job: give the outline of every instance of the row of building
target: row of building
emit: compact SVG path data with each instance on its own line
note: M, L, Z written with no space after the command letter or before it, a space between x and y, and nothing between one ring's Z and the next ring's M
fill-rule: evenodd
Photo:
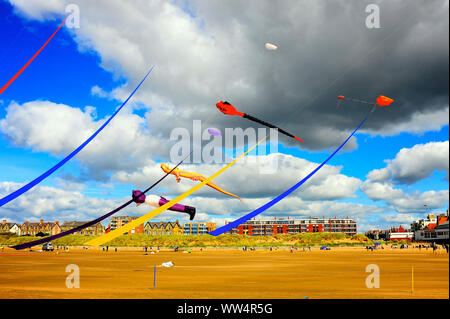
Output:
M42 234L43 235L55 235L60 233L77 227L82 225L87 222L75 221L64 221L61 225L59 221L51 222L44 222L42 219L38 222L31 222L27 221L23 224L13 223L8 223L4 218L0 226L0 233L13 233L19 236L34 236ZM82 230L75 234L82 235L101 235L105 233L105 230L101 223L96 224Z
M413 222L410 229L406 229L401 226L397 228L393 227L387 230L371 230L365 233L366 237L376 240L384 240L388 241L401 240L412 241L410 240L421 241L449 242L449 212L447 209L447 214L440 214L436 216L433 214L429 214L425 219L421 219Z
M185 235L200 235L208 233L216 228L216 223L200 222L186 222L181 226L178 220L171 222L148 222L135 228L128 232L128 234L170 235L172 234ZM4 218L0 226L0 233L13 233L19 236L25 236L54 235L76 228L88 222L82 221L64 221L61 225L59 221L51 222L44 222L42 219L38 222L31 222L27 221L23 224L13 223L8 223ZM100 223L91 226L74 233L76 235L89 235L98 236L123 226L137 217L124 216L112 217L110 224L106 228Z
M216 229L216 224L208 222L186 222L181 225L178 220L171 222L148 222L130 230L127 234L138 234L161 235L201 235L206 234ZM136 216L116 216L111 219L110 223L105 231L107 232L112 231L123 226L137 218Z
M315 218L310 217L305 219L278 218L258 220L254 219L250 220L227 232L229 234L236 234L254 236L267 236L279 234L291 234L291 235L303 233L328 232L333 233L344 233L348 235L355 235L357 232L357 225L355 221L347 217L344 219L340 219L336 217L331 219L314 217ZM225 223L228 224L227 220Z
M260 220L252 219L227 232L229 234L256 236L267 236L279 234L292 234L323 232L338 233L344 233L348 235L355 235L357 232L357 225L355 221L349 218L341 219L335 217L331 219L324 218L310 217L305 219L279 218L270 219L264 219ZM166 222L149 222L132 229L126 234L173 235L200 235L207 234L216 229L216 224L208 222L186 222L181 225L178 220ZM59 221L51 222L29 222L27 220L24 224L8 223L4 219L0 227L0 233L15 233L20 236L54 235L80 226L87 222L79 221L65 221L60 225ZM139 217L132 216L114 216L111 220L107 228L103 227L101 222L73 234L80 235L100 235L119 228Z

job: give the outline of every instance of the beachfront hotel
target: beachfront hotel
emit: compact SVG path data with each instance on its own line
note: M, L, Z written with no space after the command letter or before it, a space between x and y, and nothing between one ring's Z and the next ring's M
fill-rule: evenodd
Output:
M250 220L227 232L229 234L236 234L254 236L267 236L279 234L292 234L321 232L342 233L349 235L355 235L357 232L357 225L355 221L347 217L344 219L339 219L336 217L332 219L320 218L315 217L313 218L304 219L278 218L274 217L273 219L256 220L254 219ZM227 220L225 223L228 224Z
M115 230L138 218L139 217L133 216L113 216L111 220L106 231L107 232ZM144 225L142 224L127 232L127 234L144 234Z

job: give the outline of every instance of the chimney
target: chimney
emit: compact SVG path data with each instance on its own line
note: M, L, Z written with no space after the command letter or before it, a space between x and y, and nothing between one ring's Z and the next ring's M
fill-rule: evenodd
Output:
M40 219L40 224L43 224L43 219Z
M6 223L6 219L3 219L2 224L5 225Z

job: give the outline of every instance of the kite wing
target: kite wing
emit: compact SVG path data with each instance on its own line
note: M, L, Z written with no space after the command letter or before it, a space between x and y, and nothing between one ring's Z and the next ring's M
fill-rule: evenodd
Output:
M32 57L13 77L1 88L0 89L0 95L14 82L16 78L20 76L20 75L28 66L38 55L50 41L59 30L65 23L70 14L69 14L60 25L57 29L43 45Z
M219 101L221 102L216 103L216 107L223 113L229 115L238 115L243 117L247 119L258 123L268 127L276 129L283 134L295 139L303 143L303 141L299 138L274 125L259 119L247 114L237 111L236 108L229 103L227 102Z
M110 122L119 112L129 100L138 89L148 76L153 69L153 66L139 84L124 102L98 130L93 134L84 142L80 146L50 169L35 179L12 193L0 199L0 207L20 196L38 184L52 174L77 154L105 128Z

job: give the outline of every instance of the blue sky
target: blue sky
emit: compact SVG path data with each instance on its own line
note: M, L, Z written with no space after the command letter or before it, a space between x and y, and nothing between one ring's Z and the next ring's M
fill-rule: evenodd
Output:
M0 97L0 121L4 120L5 128L0 134L0 182L24 183L36 177L53 165L67 153L34 141L33 136L20 139L27 131L27 127L19 127L17 135L7 133L18 125L8 118L8 108L13 102L23 108L25 104L37 101L48 101L84 111L86 106L94 107L96 115L91 118L94 123L110 115L135 86L150 65L136 67L130 61L134 56L121 61L121 53L116 53L95 30L95 24L91 18L89 27L72 30L63 27L42 52L21 75ZM160 57L150 50L146 59L157 67L125 113L140 123L136 126L165 146L155 147L162 153L137 153L151 162L130 162L135 170L127 166L125 170L118 164L100 164L95 156L77 157L40 185L64 190L69 199L71 192L77 192L82 200L78 207L63 207L47 212L45 208L32 212L26 211L26 205L20 216L15 215L19 206L13 203L0 207L0 216L9 220L74 218L84 219L103 214L128 197L133 187L143 187L139 178L134 178L146 167L158 166L160 159L167 160L166 146L171 123L159 121L165 131L160 132L153 124L158 113L153 113L158 108L167 115L175 109L183 109L182 100L193 102L196 93L190 96L190 90L195 90L176 77L161 80L162 73L171 69L161 65L162 56L177 46L169 46ZM384 133L382 123L357 134L356 144L349 150L338 154L328 164L336 169L334 173L349 181L352 177L370 186L367 175L373 170L386 168L389 160L393 160L402 149L412 149L417 145L449 141L448 121L423 128ZM64 15L47 8L36 9L2 1L0 7L2 17L0 31L0 85L6 83L56 29ZM405 208L385 199L375 200L359 187L338 199L333 197L313 200L299 196L306 206L331 202L368 207L369 214L349 215L367 228L408 225L411 218L424 217L424 207ZM443 211L448 208L448 164L445 172L440 163L428 176L409 183L400 182L394 177L382 182L413 196L432 191L441 192L444 199L430 204L433 211ZM286 145L285 137L280 135L279 153L315 163L321 163L337 145L339 139L351 132L352 121L344 127L324 120L315 124L314 130L334 129L339 137L328 146L326 141L318 147L298 147L293 144ZM224 198L210 193L203 193L188 203L197 205L202 218L219 222L237 216L240 211L246 212L281 192L265 195L263 190L246 191L247 197L255 199L247 208L231 208L222 214L208 210L207 202L211 197L219 203ZM206 8L197 8L194 16L184 2L178 12L173 13L175 19L192 22L195 32L210 39L211 33L215 39L202 41L220 41L224 31L212 25L213 14ZM172 196L179 193L185 186L176 185L172 183L161 185L159 192L166 191ZM396 121L402 125L417 125L407 120L422 112L411 110L411 114L396 115ZM199 105L209 98L211 110L215 112L216 93L213 89L210 98L203 93ZM447 103L430 110L431 114L448 110L448 91ZM327 211L327 215L345 217L345 209ZM88 15L93 10L80 1L81 13ZM342 112L338 116L351 115L345 105L332 112ZM273 117L259 109L252 110L267 120ZM146 211L131 208L123 213L138 215ZM47 10L53 13L53 18L38 18ZM172 62L172 67L184 68L183 61ZM303 127L287 123L291 129L301 132ZM404 219L382 219L386 216L403 215ZM41 126L39 130L49 130L48 134L58 134L49 127ZM286 189L292 185L292 180L288 180L279 189ZM46 204L52 202L51 191L45 195ZM148 184L157 178L152 169ZM93 94L93 87L101 88L102 94ZM131 34L127 41L137 41L137 36ZM308 212L302 208L298 216L305 216ZM103 177L94 176L93 172L101 172ZM286 210L294 212L298 209L293 206ZM297 181L305 176L299 171ZM233 185L224 178L223 185ZM227 89L231 96L240 96ZM183 218L172 214L168 218ZM99 29L104 21L97 21ZM169 34L164 41L171 42ZM346 77L350 78L355 75L350 72ZM388 112L385 108L376 112ZM200 49L190 54L199 54ZM448 160L448 143L446 154Z

